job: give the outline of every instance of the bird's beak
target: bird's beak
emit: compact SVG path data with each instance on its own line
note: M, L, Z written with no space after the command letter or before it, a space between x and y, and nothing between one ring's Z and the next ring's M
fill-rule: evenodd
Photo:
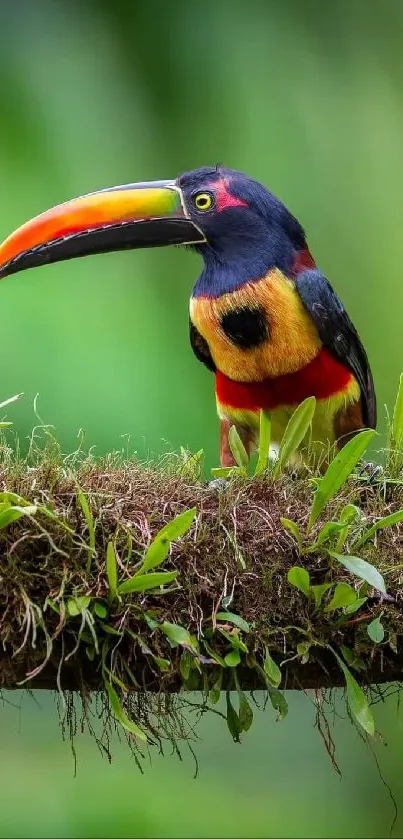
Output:
M125 249L174 244L196 244L205 242L204 234L191 220L186 212L181 191L173 180L130 184L106 189L79 197L54 207L29 221L9 236L0 246L0 278L31 267L91 254Z

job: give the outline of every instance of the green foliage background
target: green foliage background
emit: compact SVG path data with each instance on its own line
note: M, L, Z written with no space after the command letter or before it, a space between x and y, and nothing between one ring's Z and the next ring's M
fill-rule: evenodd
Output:
M0 7L0 239L37 212L75 195L120 182L173 177L184 169L217 162L246 171L265 183L285 201L306 227L313 254L343 299L366 344L373 367L381 414L380 431L385 428L383 404L391 407L403 361L401 330L401 287L403 194L402 137L403 130L402 63L403 8L398 0L342 0L338 3L296 0L144 1L70 0L69 4L48 0L2 1ZM393 810L370 755L346 721L334 720L343 780L335 775L314 726L313 710L305 696L292 696L289 718L276 725L270 710L260 714L242 746L234 746L216 719L205 718L199 729L200 778L193 782L191 762L157 758L143 778L120 745L111 768L86 738L80 742L78 776L74 781L67 745L61 744L51 697L39 696L40 708L24 699L23 714L7 704L0 713L0 836L382 836L388 828ZM38 408L43 420L54 424L66 450L76 446L79 427L100 453L129 444L141 454L186 446L205 449L208 466L217 461L216 423L212 379L192 356L187 338L188 296L199 268L196 255L168 249L100 256L22 273L1 285L2 347L1 399L22 390L26 398L12 408L12 418L22 439L34 425L33 398L39 392ZM402 743L395 701L380 707L377 721L390 736L390 745L375 748L401 808L403 796L399 759ZM394 835L402 835L402 812Z

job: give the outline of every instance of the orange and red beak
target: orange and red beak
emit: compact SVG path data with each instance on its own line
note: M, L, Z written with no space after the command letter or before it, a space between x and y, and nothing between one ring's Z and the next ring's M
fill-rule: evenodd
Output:
M174 244L202 244L205 240L204 234L187 215L181 190L173 180L130 184L106 189L79 197L54 207L29 221L9 236L0 246L0 279L18 271L44 264L92 254L125 249Z

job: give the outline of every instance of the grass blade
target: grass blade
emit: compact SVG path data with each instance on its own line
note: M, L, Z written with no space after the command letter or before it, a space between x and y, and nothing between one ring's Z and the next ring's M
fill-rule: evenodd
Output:
M214 478L220 478L225 479L239 475L245 476L245 470L236 466L232 467L216 467L211 469L211 473Z
M117 564L115 551L113 543L110 541L107 546L106 561L106 568L108 584L111 599L115 599L117 595Z
M89 539L89 557L87 563L87 574L90 571L92 558L95 552L95 528L92 513L86 496L79 485L77 488L77 500L83 514L88 529Z
M400 375L398 391L394 407L392 422L390 430L390 445L392 461L397 459L397 465L401 462L403 439L403 373Z
M306 434L311 424L315 409L316 403L315 397L311 396L304 400L296 409L290 418L283 435L279 448L278 457L273 470L273 477L276 478L280 475L284 467L295 453Z
M271 439L271 417L270 412L261 409L260 414L259 446L258 458L254 474L255 477L261 476L268 467L269 461L269 455Z
M142 592L156 588L162 585L170 583L174 581L178 574L177 570L172 572L159 572L148 574L136 575L120 584L118 588L118 594L126 594L136 592Z
M346 444L330 463L325 473L318 481L314 495L312 507L307 528L308 532L316 522L319 516L327 504L335 495L350 475L354 468L365 452L373 438L376 432L372 429L368 429L360 432Z
M228 437L229 445L233 456L237 464L243 471L247 472L249 464L249 457L238 432L235 426L231 426Z
M355 550L359 549L366 542L374 536L378 531L394 525L395 524L403 520L403 510L399 510L378 520L364 532L360 538L354 543L353 548Z

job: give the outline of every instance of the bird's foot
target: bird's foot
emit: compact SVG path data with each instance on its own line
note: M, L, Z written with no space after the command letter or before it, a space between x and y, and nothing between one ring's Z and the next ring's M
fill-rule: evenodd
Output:
M370 462L364 462L359 466L358 473L359 476L367 479L368 483L375 483L380 480L384 473L384 469L381 465Z

